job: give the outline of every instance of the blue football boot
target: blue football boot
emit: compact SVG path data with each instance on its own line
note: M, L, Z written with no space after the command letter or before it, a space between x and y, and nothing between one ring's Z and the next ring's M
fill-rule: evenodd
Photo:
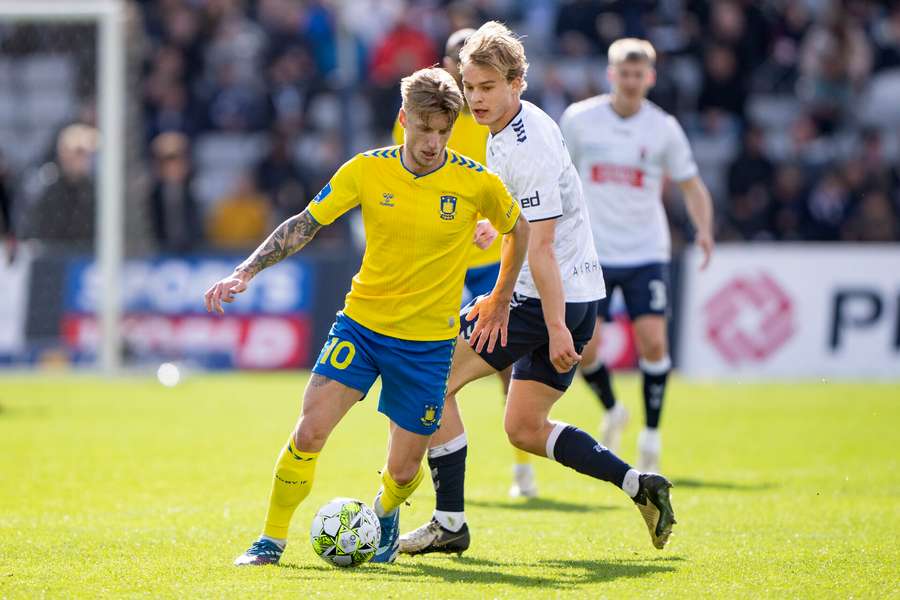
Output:
M395 560L399 551L399 515L400 511L398 507L390 514L379 518L381 529L381 536L377 552L370 562L377 563L393 563Z
M252 544L250 548L234 560L234 566L255 565L262 565L277 564L284 550L275 543L266 539L259 539Z

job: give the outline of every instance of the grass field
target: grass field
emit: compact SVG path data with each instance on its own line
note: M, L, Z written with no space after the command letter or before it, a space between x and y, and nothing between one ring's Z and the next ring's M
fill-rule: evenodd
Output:
M170 390L147 378L106 382L83 378L0 378L0 598L132 596L185 598L206 597L457 598L640 597L900 597L900 474L898 468L900 386L816 384L800 385L700 385L674 380L666 409L664 470L675 483L673 500L679 522L668 548L654 550L638 513L621 491L538 458L541 499L529 502L507 499L511 454L501 434L501 408L495 381L488 380L468 388L462 397L470 441L467 514L473 531L473 547L462 558L432 555L344 571L329 567L311 553L307 529L316 508L333 496L348 495L372 501L384 455L386 427L371 398L353 410L326 447L311 496L295 515L293 537L280 567L234 569L230 562L259 534L273 462L295 418L305 377L301 375L197 376ZM555 416L595 432L600 412L580 381L558 407ZM418 525L430 515L433 494L426 481L403 511L402 530ZM637 378L620 376L617 389L635 414L640 415ZM638 419L633 419L622 455L632 460Z

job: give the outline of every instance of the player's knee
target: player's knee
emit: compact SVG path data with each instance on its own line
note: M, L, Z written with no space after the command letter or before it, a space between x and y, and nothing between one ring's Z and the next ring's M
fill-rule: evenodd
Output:
M666 342L664 338L655 338L647 341L644 345L642 358L649 361L658 361L663 359L666 355L668 351Z
M389 465L388 469L391 479L400 486L404 486L413 481L420 467L420 463L408 461L404 461L403 463Z
M510 444L519 449L527 450L534 446L534 442L540 431L540 427L536 427L526 420L513 418L513 419L507 418L504 424L506 433Z
M325 443L330 432L327 428L319 425L313 420L304 417L298 424L294 432L294 443L296 448L303 452L317 452L321 450Z

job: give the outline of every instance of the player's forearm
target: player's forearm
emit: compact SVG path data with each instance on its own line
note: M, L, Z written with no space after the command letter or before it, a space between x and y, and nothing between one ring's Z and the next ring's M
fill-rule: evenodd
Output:
M528 251L529 266L532 276L540 296L544 318L549 330L554 327L565 327L565 297L561 275L552 242L548 243L531 244Z
M697 231L712 236L712 230L713 210L711 197L707 188L698 175L681 184L681 188L684 195L686 207L691 220Z
M242 263L234 270L248 280L264 269L277 263L300 250L313 238L321 226L308 211L304 211L282 222L258 248Z
M524 217L520 217L511 231L503 237L501 244L501 252L500 271L493 293L498 294L505 298L511 298L514 290L515 284L528 251L530 232L528 222Z

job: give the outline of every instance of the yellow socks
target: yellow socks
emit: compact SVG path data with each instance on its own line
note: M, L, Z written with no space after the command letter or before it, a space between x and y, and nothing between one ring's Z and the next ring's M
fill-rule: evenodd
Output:
M296 450L292 436L279 456L276 465L264 531L264 535L278 539L286 539L291 518L297 507L307 496L311 489L317 460L319 453L307 453Z
M392 512L404 502L412 494L422 481L424 475L424 471L420 463L417 473L409 483L401 486L394 481L386 467L383 469L382 476L383 485L376 497L375 506L375 510L380 518Z
M516 465L530 464L531 460L531 455L527 452L518 448L513 447L514 461Z

